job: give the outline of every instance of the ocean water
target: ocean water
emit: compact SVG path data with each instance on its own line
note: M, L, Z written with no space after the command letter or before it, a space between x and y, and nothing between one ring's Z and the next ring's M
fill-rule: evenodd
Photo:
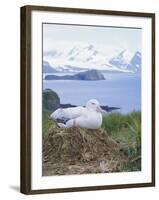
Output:
M140 75L135 74L119 73L105 73L104 75L106 79L107 80L96 81L62 80L48 80L43 80L43 89L49 88L55 91L59 96L62 104L68 103L76 105L85 105L88 100L94 98L98 100L99 101L101 105L106 105L120 108L119 112L126 113L133 111L137 111L141 110L141 79Z

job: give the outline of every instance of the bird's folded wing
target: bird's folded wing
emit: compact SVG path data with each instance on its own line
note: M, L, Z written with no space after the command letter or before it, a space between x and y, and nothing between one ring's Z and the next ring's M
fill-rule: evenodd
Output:
M64 120L74 119L80 116L81 116L84 111L85 108L83 107L74 107L70 108L62 109L61 108L56 110L53 114L54 115L52 115L54 119L63 119L61 120L66 119Z
M76 107L72 108L68 108L64 109L64 113L65 117L67 117L71 119L77 118L77 117L81 116L85 108L81 107Z

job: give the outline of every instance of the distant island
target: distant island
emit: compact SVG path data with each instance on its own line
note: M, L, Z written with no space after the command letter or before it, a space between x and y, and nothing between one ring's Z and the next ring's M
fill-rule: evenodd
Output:
M94 69L90 70L87 71L83 72L82 72L72 75L56 76L58 75L47 75L45 76L45 80L85 80L94 81L101 80L105 80L105 78L103 74L99 71Z

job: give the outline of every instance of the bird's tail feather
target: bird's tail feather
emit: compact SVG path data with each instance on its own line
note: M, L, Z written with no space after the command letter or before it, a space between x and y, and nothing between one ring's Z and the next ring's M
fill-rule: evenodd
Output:
M69 128L75 126L75 120L73 119L70 120L65 123L67 124L61 123L57 123L57 125L61 128Z
M57 123L58 127L61 128L67 128L67 125L66 125L62 123Z

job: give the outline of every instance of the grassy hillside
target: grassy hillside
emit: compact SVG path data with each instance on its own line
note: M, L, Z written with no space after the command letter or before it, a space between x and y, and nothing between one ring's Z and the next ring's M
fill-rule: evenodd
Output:
M112 139L116 141L120 146L120 151L124 153L125 156L127 156L128 160L127 164L124 167L122 171L136 171L141 170L141 112L133 112L126 115L125 115L118 113L113 113L108 115L103 118L103 122L102 129L106 130L106 131ZM49 115L52 114L48 112L44 112L43 115L43 139L47 139L49 132L52 128L56 127L56 123L49 119Z

